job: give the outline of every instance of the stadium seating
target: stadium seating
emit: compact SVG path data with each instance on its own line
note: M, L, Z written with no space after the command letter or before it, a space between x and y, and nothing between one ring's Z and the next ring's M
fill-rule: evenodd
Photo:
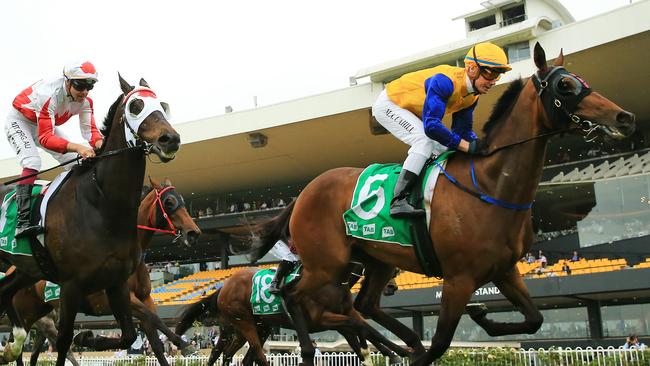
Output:
M222 285L224 280L231 276L235 272L247 267L235 267L228 269L223 269L199 272L158 287L152 290L152 296L158 305L175 305L192 303L203 297L211 294ZM565 262L570 266L572 276L577 275L613 271L630 268L625 259L612 259L604 258L587 260L583 258L576 262L572 262L563 259L542 269L539 262L528 263L519 261L516 265L521 275L528 278L542 278L568 276L561 268ZM394 278L400 290L435 287L441 285L444 280L437 278L429 278L424 275L406 271L402 271ZM650 257L644 261L631 268L650 268ZM359 280L352 289L353 293L359 292L362 280ZM268 268L275 267L274 263L259 266L259 268Z
M198 272L161 286L154 288L151 295L157 305L178 305L192 303L203 297L208 296L213 293L216 289L222 286L224 280L231 276L235 272L247 267L234 267L227 269L221 269ZM272 264L258 266L258 268L269 268L276 266Z
M635 154L626 158L621 157L613 162L604 161L596 166L591 164L586 167L581 169L575 168L571 171L567 173L561 172L556 175L548 181L542 183L563 183L587 181L641 174L650 172L650 152L641 155Z

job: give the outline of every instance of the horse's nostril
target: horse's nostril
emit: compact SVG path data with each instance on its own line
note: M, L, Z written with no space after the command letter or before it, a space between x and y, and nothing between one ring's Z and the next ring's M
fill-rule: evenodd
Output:
M616 118L617 122L624 124L634 123L635 119L635 115L629 112L625 111L622 111L617 114Z
M178 144L180 143L180 135L176 133L164 133L158 138L158 142L163 145L167 145Z

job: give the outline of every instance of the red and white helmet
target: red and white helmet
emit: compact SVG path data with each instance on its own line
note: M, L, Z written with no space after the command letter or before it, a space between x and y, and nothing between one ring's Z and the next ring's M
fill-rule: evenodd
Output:
M91 62L87 61L80 62L73 62L66 65L63 70L63 75L68 79L79 79L92 80L97 83L98 79L98 74L94 66Z

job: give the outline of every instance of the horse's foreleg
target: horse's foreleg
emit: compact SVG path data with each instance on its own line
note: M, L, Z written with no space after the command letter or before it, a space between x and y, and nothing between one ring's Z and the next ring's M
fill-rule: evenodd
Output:
M37 339L43 342L46 338L54 348L55 346L58 335L58 331L56 328L55 316L56 310L52 310L50 313L36 321L34 324L39 331L35 334L39 335ZM36 365L40 352L40 345L37 349L36 346L30 358L30 365L35 366ZM74 366L79 366L78 362L74 356L72 351L68 351L67 358Z
M368 324L362 316L354 308L349 314L356 319L358 323L359 331L363 336L375 346L379 352L388 357L389 357L392 364L401 362L398 357L396 357L395 353L402 357L409 357L410 355L406 350L391 341L385 337L379 332Z
M149 341L149 343L154 354L160 365L165 366L170 366L165 356L164 351L164 345L160 340L156 328L152 324L145 320L140 320L140 326Z
M354 308L364 315L372 319L402 340L413 350L413 356L416 357L425 353L426 351L418 335L411 329L402 323L382 311L380 307L380 301L381 295L385 286L394 275L394 267L376 262L366 263L365 277L362 283L360 291L355 299ZM403 350L398 351L394 350L399 354L404 354Z
M246 339L240 334L231 333L230 341L226 341L227 344L223 353L222 366L229 366L235 353L246 343ZM213 362L216 362L218 355L214 358ZM212 360L212 354L210 358ZM211 365L210 363L207 364Z
M58 326L59 332L56 342L57 354L56 366L65 366L66 357L71 345L72 341L75 320L82 298L83 298L81 290L76 285L69 283L63 283L61 286L60 300L59 327Z
M260 341L261 345L264 345L270 334L270 330L269 328L264 326L260 326L259 328L258 326L258 334ZM243 365L253 365L255 354L254 350L253 348L249 348L242 362Z
M229 344L235 342L235 335L232 329L222 326L218 340L216 345L212 349L208 361L208 366L212 366L216 362L219 357L224 351ZM243 339L241 343L243 346Z
M161 331L173 344L177 346L183 356L186 356L197 351L192 347L190 343L186 342L178 335L168 328L160 318L156 315L156 308L152 298L150 297L141 302L132 292L130 296L131 300L131 307L134 316L142 322L146 322L151 325L156 329Z
M112 312L120 327L122 333L120 338L112 338L100 336L98 337L93 337L91 332L82 332L75 337L75 343L98 351L102 351L110 349L128 349L135 340L137 336L134 325L131 312L129 288L126 282L106 289L109 305Z
M532 300L523 279L514 266L504 277L493 282L505 297L524 315L525 319L523 322L514 322L510 323L493 321L486 317L487 313L485 306L468 306L467 311L471 318L491 336L498 336L514 334L533 334L537 332L543 323L543 316Z
M364 364L367 354L362 351L362 347L360 343L359 339L355 333L345 329L341 329L337 331L346 339L348 344L352 349L354 353L358 356L362 363Z
M301 352L302 361L301 365L310 366L314 365L315 350L312 344L308 328L307 321L302 311L301 305L295 299L300 297L299 293L314 293L316 289L309 279L310 273L303 269L301 277L287 284L282 290L285 301L286 310L290 316L299 341Z
M0 358L3 363L10 362L18 359L22 354L23 345L26 337L25 325L22 318L15 309L12 302L13 296L21 289L34 284L37 280L18 271L13 271L0 281L0 308L4 309L13 327L12 331L13 341L7 343Z
M429 365L435 360L442 356L447 349L449 348L459 321L464 312L464 308L475 289L475 282L472 278L464 277L453 277L444 281L443 286L439 318L434 336L433 337L430 348L424 356L411 363L411 366L420 366Z
M46 338L41 331L37 331L33 343L32 349L32 353L30 357L30 366L35 366L37 365L39 354L40 356L41 349L45 342ZM74 365L77 366L79 365Z
M243 318L239 319L233 320L233 326L239 331L249 344L250 350L255 353L255 357L260 365L265 366L269 366L263 351L262 346L257 330L255 322L252 318Z
M108 297L111 310L120 327L122 333L117 343L116 342L107 341L102 350L114 348L127 349L133 344L137 337L135 327L133 322L130 301L130 290L126 281L116 286L105 289Z

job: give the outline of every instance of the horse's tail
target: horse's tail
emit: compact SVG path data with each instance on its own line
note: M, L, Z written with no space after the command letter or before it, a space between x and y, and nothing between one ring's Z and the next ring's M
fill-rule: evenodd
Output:
M288 204L282 212L277 216L257 226L255 232L259 236L254 239L251 252L250 253L251 262L253 263L262 258L275 244L280 239L285 239L290 236L289 229L289 220L292 214L295 204L295 200Z
M175 330L175 334L182 335L187 331L199 317L207 313L213 316L217 316L219 312L217 305L217 301L221 288L218 288L214 293L196 302L185 307L181 315Z

